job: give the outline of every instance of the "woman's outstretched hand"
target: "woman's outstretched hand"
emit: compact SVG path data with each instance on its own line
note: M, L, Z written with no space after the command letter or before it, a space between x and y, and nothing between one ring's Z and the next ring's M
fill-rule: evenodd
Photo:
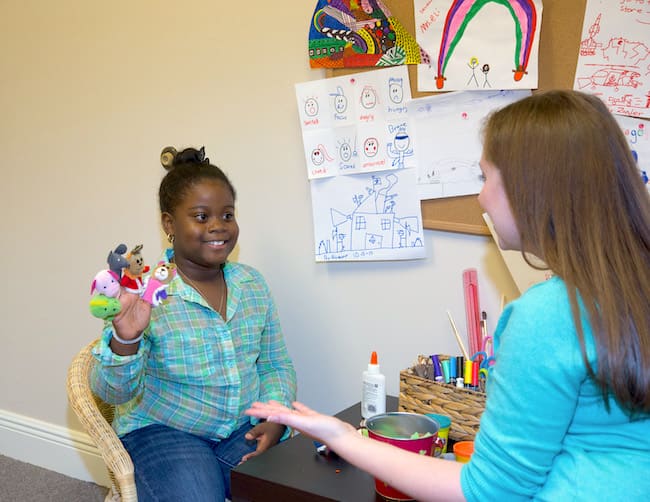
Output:
M247 415L265 419L270 422L282 423L312 437L334 449L337 440L351 432L357 434L354 427L334 417L319 413L299 402L293 402L293 408L289 408L275 401L270 401L266 403L256 402L245 412Z

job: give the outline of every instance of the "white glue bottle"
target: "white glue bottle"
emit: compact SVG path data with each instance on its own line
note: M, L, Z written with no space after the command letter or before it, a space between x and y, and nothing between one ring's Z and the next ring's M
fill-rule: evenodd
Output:
M386 400L385 377L380 371L380 367L378 363L377 353L373 351L371 357L370 364L368 364L367 370L363 372L362 381L362 389L361 412L363 418L366 419L376 415L385 413L386 409Z

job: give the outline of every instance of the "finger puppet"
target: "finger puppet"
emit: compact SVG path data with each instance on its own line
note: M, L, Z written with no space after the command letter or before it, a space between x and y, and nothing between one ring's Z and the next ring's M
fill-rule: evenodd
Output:
M119 300L115 297L110 297L103 294L97 294L91 298L89 307L92 315L101 319L110 320L114 318L121 310L121 305Z
M140 295L144 290L142 275L150 270L150 267L144 264L144 259L141 253L143 246L144 245L140 244L134 247L126 256L127 266L124 268L120 283L126 291Z
M147 282L144 293L142 294L141 298L149 303L154 307L158 306L167 298L167 294L166 290L169 284L176 274L176 264L170 263L160 262L153 270Z
M95 293L115 298L118 298L121 290L120 285L120 278L114 271L105 269L97 273L93 280L90 293L91 295Z
M124 256L128 249L126 245L122 243L117 246L114 251L110 251L107 258L107 262L110 270L114 272L121 278L122 274L122 270L128 266L128 262L125 256Z

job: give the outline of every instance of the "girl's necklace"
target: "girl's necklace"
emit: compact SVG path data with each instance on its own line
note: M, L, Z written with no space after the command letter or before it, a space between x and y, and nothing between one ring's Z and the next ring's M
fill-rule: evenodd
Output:
M176 265L178 271L182 277L184 281L190 284L200 295L208 304L212 304L211 303L203 292L180 268ZM223 283L223 286L221 292L218 312L221 314L223 311L225 295L227 289L224 275L223 270L220 266L220 277Z

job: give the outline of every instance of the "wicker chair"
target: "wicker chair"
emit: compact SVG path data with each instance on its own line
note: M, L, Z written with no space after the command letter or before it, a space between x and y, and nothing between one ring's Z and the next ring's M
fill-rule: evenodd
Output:
M91 353L92 347L97 343L94 341L85 347L74 357L68 371L67 386L67 392L70 404L80 421L100 452L107 467L112 487L106 499L108 501L137 502L137 496L134 475L134 467L131 459L111 426L114 410L113 406L104 402L91 392L89 380L90 372L95 361Z

